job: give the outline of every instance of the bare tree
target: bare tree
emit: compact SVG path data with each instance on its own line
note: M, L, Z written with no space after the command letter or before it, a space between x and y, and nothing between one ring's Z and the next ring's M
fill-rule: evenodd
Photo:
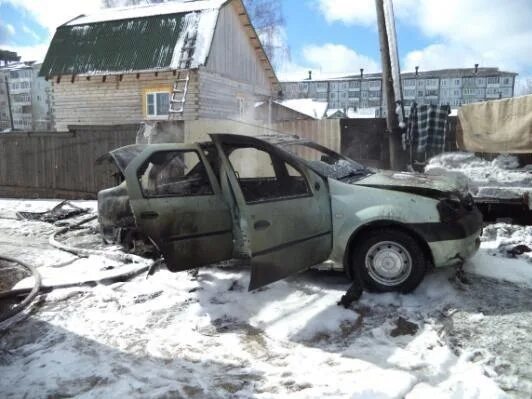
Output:
M532 94L532 78L528 78L528 79L521 81L517 90L517 95L528 95Z
M280 0L243 0L253 24L260 38L265 51L273 65L276 66L280 63L290 58L290 51L286 41L285 32L285 21Z
M290 59L290 51L286 41L285 32L285 23L280 0L244 0L245 5L267 55L273 65L277 66L281 63ZM177 0L102 0L102 7L107 8L145 4L153 4Z

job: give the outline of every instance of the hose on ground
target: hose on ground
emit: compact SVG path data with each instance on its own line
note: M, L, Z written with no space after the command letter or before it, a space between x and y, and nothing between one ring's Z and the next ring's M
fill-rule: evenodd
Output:
M0 255L0 260L1 260L17 264L21 266L33 275L34 281L34 286L30 289L28 289L28 292L25 298L17 305L10 310L0 315L0 323L8 320L15 316L27 308L32 302L38 294L41 288L41 277L39 273L34 266L28 264L18 259Z
M49 240L49 244L58 249L79 256L97 255L120 261L127 263L139 263L146 259L139 256L130 254L120 253L110 253L105 251L92 249L80 248L69 246L58 241L57 237L73 229L81 226L96 219L96 214L75 224L59 229L50 236Z
M39 293L47 293L57 289L74 288L88 285L93 286L100 283L108 284L121 281L126 281L150 269L151 266L148 265L116 275L99 279L89 279L75 283L46 286L42 285L42 280L40 275L36 268L17 259L5 256L0 256L0 260L4 260L10 262L18 264L28 270L34 277L35 282L33 287L0 292L0 299L18 297L26 295L23 301L9 311L0 315L0 324L12 318L28 307ZM128 263L140 263L146 259L136 255L120 253L110 253L100 250L72 247L57 241L56 237L96 219L97 215L93 215L74 224L60 229L54 232L49 238L49 243L54 247L63 251L79 256L98 255Z

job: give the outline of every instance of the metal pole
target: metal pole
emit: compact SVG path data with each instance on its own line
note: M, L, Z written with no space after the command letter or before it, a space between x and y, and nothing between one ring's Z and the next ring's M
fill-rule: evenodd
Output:
M395 97L394 93L392 73L389 44L385 20L383 0L375 0L377 15L377 21L379 34L382 70L383 93L385 98L387 115L386 116L387 132L389 137L390 169L395 170L402 170L400 159L401 142L400 131L394 103Z
M7 97L8 106L9 114L11 129L12 131L16 130L14 128L14 123L13 119L11 103L9 87L8 80L8 73L6 74L5 83L6 87Z

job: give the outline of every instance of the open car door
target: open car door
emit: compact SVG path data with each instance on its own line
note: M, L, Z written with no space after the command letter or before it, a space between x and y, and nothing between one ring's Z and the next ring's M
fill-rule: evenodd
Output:
M204 152L196 145L161 144L149 146L130 162L125 170L125 174L131 206L138 226L158 248L166 260L168 269L172 271L185 270L224 260L231 259L233 250L232 225L231 213L221 193L220 187Z
M240 227L247 240L252 261L252 270L249 289L253 290L301 271L328 259L332 246L332 226L330 200L327 183L324 179L309 169L292 155L262 140L250 137L220 134L211 136L220 154L223 178L227 178L235 197L241 219Z

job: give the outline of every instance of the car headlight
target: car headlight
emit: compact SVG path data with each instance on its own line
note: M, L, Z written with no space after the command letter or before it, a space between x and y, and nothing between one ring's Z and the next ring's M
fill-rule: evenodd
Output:
M441 221L445 223L453 221L459 218L460 215L463 208L460 199L457 200L453 198L447 198L440 201L437 206L438 212L439 212Z

